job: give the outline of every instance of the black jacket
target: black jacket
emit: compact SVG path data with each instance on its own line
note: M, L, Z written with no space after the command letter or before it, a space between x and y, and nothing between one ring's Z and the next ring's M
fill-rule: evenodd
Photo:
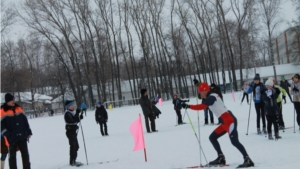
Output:
M1 107L1 133L7 138L10 145L12 145L17 142L28 138L29 135L33 135L31 130L26 116L24 112L20 106L16 104L15 105L14 107L8 106L5 102Z
M149 96L141 96L141 98L139 100L140 105L142 109L144 115L149 115L153 114L152 106L151 102L148 97Z
M283 81L280 81L280 87L281 87L286 90L287 93L289 93L289 87L291 86L288 82L287 80Z
M65 121L66 125L66 127L65 125L66 130L71 131L75 131L79 128L78 127L77 125L80 120L79 114L75 114L75 109L74 111L68 110L66 110L64 116Z
M223 101L223 96L221 90L219 86L214 86L214 88L210 91L213 93L215 93L219 95L222 101Z
M278 115L279 111L278 113L277 98L280 93L280 90L277 88L273 89L272 90L272 95L268 96L267 93L268 90L267 89L263 89L261 92L262 99L264 103L264 110L266 115L271 116Z
M97 108L99 107L96 108L95 115L95 120L100 123L107 122L108 118L108 115L106 109L105 110L104 106L100 106L102 107Z
M174 110L178 111L182 109L182 104L183 102L187 102L190 100L182 100L178 98L174 99L173 98Z

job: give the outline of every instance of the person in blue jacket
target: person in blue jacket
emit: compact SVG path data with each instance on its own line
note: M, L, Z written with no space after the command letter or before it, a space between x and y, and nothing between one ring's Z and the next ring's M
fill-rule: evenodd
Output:
M82 102L81 107L82 115L84 112L86 117L86 112L87 108L85 103L83 103Z
M257 133L260 134L261 134L260 125L260 119L262 119L263 129L264 134L267 134L266 127L266 122L264 110L264 103L262 100L262 94L261 94L264 89L266 89L266 87L260 80L260 75L258 74L256 74L254 78L254 84L253 81L248 90L248 94L250 94L252 91L253 96L253 100L254 102L255 108L257 115Z

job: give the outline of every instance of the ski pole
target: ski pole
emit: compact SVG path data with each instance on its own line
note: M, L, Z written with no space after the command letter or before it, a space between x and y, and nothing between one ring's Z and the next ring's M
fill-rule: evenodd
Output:
M81 119L79 122L81 128L83 139L84 146L86 158L87 164L88 166L88 161L86 149L85 141L84 137L83 130L81 123Z
M185 110L187 114L187 116L188 118L194 133L199 145L200 153L202 152L203 155L206 162L207 164L208 162L205 155L205 154L200 143L200 141L195 131L193 124L187 111L188 110ZM203 165L201 164L200 164L201 166ZM210 169L210 166L209 167Z
M197 110L198 125L198 131L199 139L199 143L201 146L200 137L200 127L199 114L199 110ZM200 152L199 151L200 155L200 167L202 164L202 159L201 154L201 150L199 150ZM196 102L198 105L198 97L196 94ZM201 148L200 145L199 148Z
M249 113L248 120L247 131L246 135L248 135L249 125L250 116L251 108L252 99L252 95L251 93L250 100L250 104Z

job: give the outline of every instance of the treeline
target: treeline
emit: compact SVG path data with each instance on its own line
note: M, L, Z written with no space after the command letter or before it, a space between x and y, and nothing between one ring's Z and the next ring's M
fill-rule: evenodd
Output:
M147 88L150 96L159 95L166 92L170 98L174 91L185 97L190 97L186 88L193 78L222 85L230 82L235 91L238 87L236 70L240 70L238 75L242 83L245 76L241 69L270 65L274 64L272 47L273 30L279 22L277 13L281 4L281 0L228 0L226 4L222 1L198 0L75 0L26 0L15 12L19 22L25 24L30 30L28 36L20 38L17 42L7 39L2 35L1 48L1 90L13 92L30 90L32 94L50 85L62 95L70 88L78 105L87 100L92 103L96 100L122 100L122 81L128 80L132 98L140 97L139 88ZM225 71L228 71L229 81L225 80ZM111 93L118 93L111 98L107 98ZM98 98L93 97L96 90ZM223 72L221 76L216 72Z

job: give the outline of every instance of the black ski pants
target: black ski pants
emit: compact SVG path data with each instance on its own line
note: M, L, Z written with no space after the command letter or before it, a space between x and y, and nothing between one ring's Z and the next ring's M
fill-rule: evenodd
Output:
M289 90L286 90L286 93L289 97L291 102L293 102L292 99L291 94L290 96ZM283 99L285 102L286 104L286 98L283 98Z
M271 128L273 123L275 133L278 133L278 115L268 115L266 116L267 118L267 130L270 135L272 133L272 129Z
M296 113L296 114L297 118L296 116L298 126L300 126L300 102L294 102L294 106Z
M239 150L244 157L247 157L248 155L244 147L239 141L238 137L237 124L237 120L233 114L229 111L224 113L219 117L219 121L221 122L221 125L220 125L213 131L209 137L210 141L215 149L217 151L218 155L223 154L222 149L221 151L220 145L218 141L218 137L219 138L228 132L230 140L232 144L233 145Z
M106 122L102 122L98 123L100 124L100 131L103 137L103 135L108 135L107 130L107 126ZM104 132L103 130L104 127Z
M257 128L260 128L260 118L262 119L263 127L264 128L266 128L266 122L264 108L264 103L262 102L260 103L255 103L255 107L257 115Z
M151 124L151 128L152 132L156 130L155 122L154 115L152 114L144 114L146 128L147 132L150 132L149 122L149 120Z
M179 109L176 110L177 118L177 124L182 124L183 123L182 119L181 110Z
M284 121L283 121L282 106L282 102L277 102L278 112L279 113L278 116L278 125L284 127L285 127Z
M76 161L77 156L77 152L79 148L79 144L78 143L76 130L67 130L66 133L66 135L69 141L70 149L70 161L72 161L72 160Z
M27 139L25 139L17 142L12 145L9 146L9 168L12 169L17 169L17 162L16 155L17 147L18 147L21 153L22 159L23 169L28 169L32 168L30 166L29 153L27 143Z
M249 103L248 95L249 94L244 92L243 95L241 102L242 103L246 95L247 103Z

